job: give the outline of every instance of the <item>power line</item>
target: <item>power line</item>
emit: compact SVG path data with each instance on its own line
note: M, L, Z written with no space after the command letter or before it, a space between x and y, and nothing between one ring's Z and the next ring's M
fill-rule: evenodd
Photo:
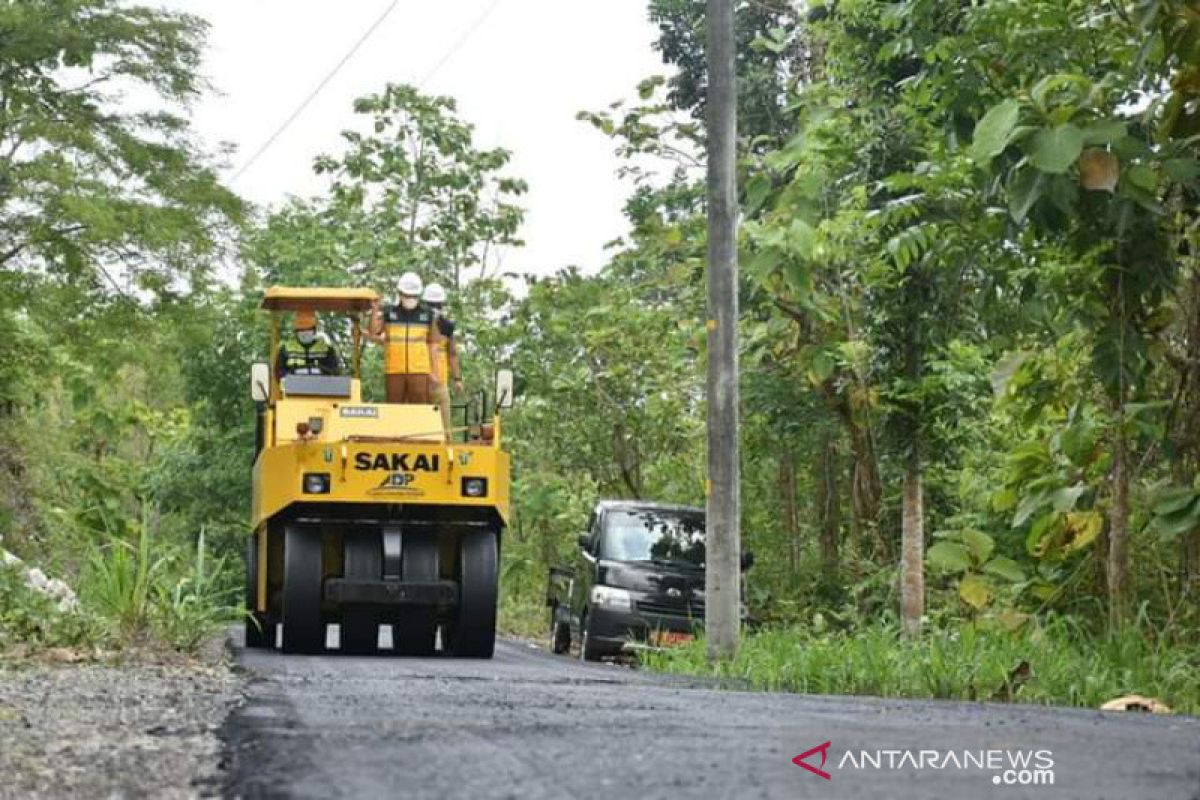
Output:
M233 181L238 180L246 171L250 169L300 115L376 31L399 4L400 0L393 0L390 4L366 30L350 49L321 81L233 176Z
M434 66L421 80L419 85L422 89L441 69L473 36L504 0L493 0L490 6L478 17Z

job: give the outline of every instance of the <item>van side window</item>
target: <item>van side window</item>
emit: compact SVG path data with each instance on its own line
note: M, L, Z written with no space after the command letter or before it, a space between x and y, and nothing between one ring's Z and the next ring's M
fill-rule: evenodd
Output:
M599 540L599 516L594 510L590 516L588 527L589 551L593 553L597 551Z

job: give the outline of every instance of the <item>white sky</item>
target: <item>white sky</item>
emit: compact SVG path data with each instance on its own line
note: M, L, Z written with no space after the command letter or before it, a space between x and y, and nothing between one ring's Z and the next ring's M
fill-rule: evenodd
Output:
M629 187L617 180L613 142L574 116L579 110L600 110L616 99L635 97L636 84L646 76L667 73L651 45L655 37L643 0L501 0L490 16L423 87L425 92L455 96L461 117L476 125L479 147L503 146L514 153L508 174L527 180L525 248L505 255L504 270L547 273L572 263L591 271L605 263L603 245L627 231L621 212ZM213 146L226 141L238 147L227 174L231 176L308 94L391 2L380 0L159 0L160 5L205 17L212 25L204 72L220 94L206 98L194 110L195 128ZM380 90L387 81L419 84L490 7L494 0L401 1L400 5L287 131L232 187L246 197L260 204L276 204L290 194L311 195L321 187L311 170L312 157L321 152L340 152L339 132L356 122L349 106L355 97Z

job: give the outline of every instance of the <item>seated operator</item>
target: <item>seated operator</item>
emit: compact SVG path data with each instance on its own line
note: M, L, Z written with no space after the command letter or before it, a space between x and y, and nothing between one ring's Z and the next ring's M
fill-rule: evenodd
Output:
M281 343L276 368L278 377L290 375L340 375L342 371L339 357L335 348L324 335L318 332L317 315L311 311L297 311L294 316L292 334Z

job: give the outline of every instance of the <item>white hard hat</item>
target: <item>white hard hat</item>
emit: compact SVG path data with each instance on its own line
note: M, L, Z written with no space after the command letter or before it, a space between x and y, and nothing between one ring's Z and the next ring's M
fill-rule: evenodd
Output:
M419 275L411 271L403 274L399 280L398 288L401 295L412 297L419 297L422 293L423 283Z
M426 303L441 305L447 303L447 293L443 286L437 283L431 283L426 285L423 293L422 298Z

